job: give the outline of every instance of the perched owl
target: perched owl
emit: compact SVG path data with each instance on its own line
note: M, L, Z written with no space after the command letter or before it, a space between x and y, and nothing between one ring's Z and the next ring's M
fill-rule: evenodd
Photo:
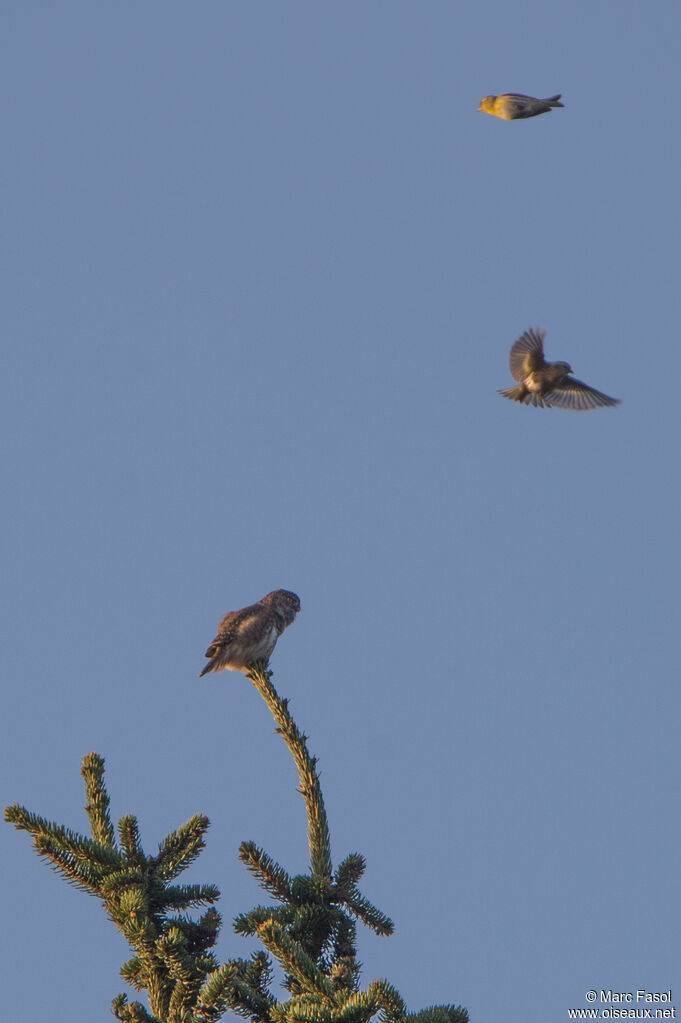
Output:
M499 390L500 394L509 399L530 405L541 407L555 406L580 411L593 409L597 407L614 406L620 403L618 399L614 399L570 376L573 368L566 362L548 362L544 360L543 344L546 331L538 328L530 328L511 347L509 360L511 375L520 382L518 386Z
M550 112L553 107L565 107L560 101L561 93L546 99L539 99L528 96L510 93L497 96L488 96L483 98L477 111L485 112L502 119L520 119L533 117L546 112Z
M227 613L220 623L217 635L204 654L210 660L200 673L200 677L208 673L229 669L246 673L256 661L268 662L279 636L294 620L301 607L299 597L294 593L281 588L268 594L258 602L240 610Z

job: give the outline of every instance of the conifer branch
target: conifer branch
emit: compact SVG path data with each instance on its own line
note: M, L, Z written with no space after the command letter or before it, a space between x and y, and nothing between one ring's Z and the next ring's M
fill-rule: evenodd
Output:
M17 804L12 804L5 809L4 817L7 822L13 824L17 829L26 831L34 836L34 843L42 836L47 836L56 846L77 859L99 864L103 867L111 867L120 866L123 862L121 855L116 850L59 825L31 812Z
M117 896L115 903L117 914L120 918L129 918L136 923L152 922L149 918L149 900L142 884L123 888Z
M286 931L293 938L306 944L308 950L317 958L321 955L323 947L334 927L335 921L339 913L336 907L318 902L299 907L295 912L290 925L286 927Z
M354 914L379 935L391 935L394 930L394 924L392 920L375 907L358 892L354 887L348 885L345 889L343 901Z
M282 966L298 984L302 990L315 995L323 1001L334 1002L335 992L332 984L317 966L313 959L305 952L300 943L290 938L284 929L271 920L259 926L258 934L264 945L278 960Z
M177 927L171 927L156 943L156 952L173 979L181 980L185 984L191 983L193 971L193 964L191 959L187 954L187 943L185 937Z
M288 873L272 859L252 841L244 841L239 848L239 857L248 869L259 881L262 887L279 900L283 902L290 902L292 898L292 880Z
M153 973L156 961L154 954L154 948L158 933L158 927L155 922L147 917L141 904L135 900L133 891L131 900L127 898L125 892L117 903L111 900L107 903L107 909L111 919L121 931L132 948L136 950L150 977Z
M55 836L66 835L76 836L67 829L38 815L31 812L14 802L4 809L4 817L5 821L14 825L17 830L23 830L33 835L45 833Z
M253 1006L257 1013L261 1013L266 1016L271 1006L275 1004L276 1000L269 990L273 977L271 961L265 951L257 951L252 954L250 961L246 962L244 966L244 974L251 988L255 993L255 999Z
M115 835L109 812L109 798L104 783L104 759L95 752L91 752L84 757L82 762L81 773L85 781L86 793L88 802L85 808L91 827L92 837L96 842L114 849L115 845Z
M56 839L46 834L39 834L34 840L34 845L39 856L49 861L52 868L64 878L68 883L85 892L95 896L100 895L101 883L101 874L89 861L82 859L66 848Z
M165 889L163 896L164 911L168 909L178 909L197 908L203 905L211 905L218 901L220 897L219 889L214 885L195 884L186 886L171 886Z
M125 855L130 862L135 863L142 862L144 858L144 853L142 849L138 823L136 817L132 815L126 815L119 820L118 825L118 830L120 845Z
M112 1012L116 1019L124 1023L162 1023L164 1022L149 1014L143 1005L138 1002L133 1002L129 1003L126 995L122 994L114 999L112 1003Z
M221 966L208 976L199 991L194 1016L196 1023L213 1023L218 1020L230 1006L228 1000L228 993L231 987L236 968L232 961Z
M173 927L156 942L156 950L160 960L168 972L169 978L174 982L168 1005L168 1015L170 1019L184 1019L194 1000L195 991L198 985L199 979L196 974L196 965L194 957L189 954L185 937L178 928Z
M363 991L358 991L360 966L356 953L356 920L360 920L379 934L392 934L393 922L362 896L357 885L365 870L364 856L351 852L332 875L330 838L315 759L308 753L306 736L298 730L288 711L288 700L279 699L266 666L258 665L248 675L267 704L294 760L307 813L310 874L291 875L253 842L241 843L239 858L279 905L258 907L235 918L236 933L256 936L284 968L288 999L280 1002L271 991L271 960L265 951L255 952L250 960L234 959L220 965L213 952L222 921L213 905L221 895L215 885L173 885L171 881L196 859L204 847L209 819L199 813L165 837L154 858L144 854L137 819L129 814L118 821L118 848L110 816L109 799L104 782L104 759L90 752L81 763L88 801L86 808L92 837L86 837L36 815L15 804L5 810L5 820L30 833L38 853L70 883L103 900L107 914L125 936L134 954L121 968L122 979L138 991L148 993L149 1009L121 994L112 1002L113 1015L122 1023L217 1023L228 1009L256 1023L368 1023L377 1015L379 1023L405 1023L406 1009L396 989L384 980L374 981ZM409 1016L410 1023L468 1023L468 1013L459 1006L434 1006ZM180 911L205 905L209 907L197 921L184 916Z
M198 1022L217 1020L228 1007L238 1014L262 1023L269 1023L271 1007L276 1004L276 999L266 990L271 980L270 961L264 952L256 952L250 960L232 960L209 976L199 992L194 1018Z
M140 867L136 866L131 866L120 870L112 871L101 879L99 892L105 899L113 895L120 894L127 888L134 886L139 887L143 882L143 873Z
M366 868L366 862L364 857L358 853L351 853L340 863L335 873L334 879L337 886L340 891L355 885L360 880L364 873Z
M288 926L293 922L295 915L294 909L290 906L276 907L257 906L248 913L240 914L235 918L233 926L236 933L246 936L252 936L258 933L259 926L271 919L282 926Z
M259 665L252 668L248 676L267 704L291 753L298 772L300 784L299 790L305 801L308 823L308 841L310 853L310 868L313 876L331 877L332 868L329 829L316 767L316 758L311 757L307 749L306 738L298 729L288 710L288 700L280 699L271 681L272 672L264 666Z
M175 928L182 934L190 951L195 955L212 947L216 940L221 923L221 916L211 907L197 922L181 915L166 918L169 928Z
M139 991L144 990L143 964L138 956L134 956L123 964L120 968L120 973L125 982Z
M411 1023L469 1023L469 1015L467 1010L463 1006L443 1005L435 1005L425 1008L417 1012L408 1013L405 1019Z
M406 1012L406 1007L396 989L386 981L382 979L370 984L366 991L351 995L344 1003L341 1010L336 1017L337 1023L367 1023L377 1012L381 1023L397 1023L403 1019Z
M339 914L339 918L333 928L332 955L331 967L329 974L336 990L344 988L349 991L356 991L359 985L360 964L356 956L356 926L354 920L344 914Z
M154 860L154 867L158 877L166 881L175 877L190 865L200 854L205 845L204 836L210 824L207 816L197 814L175 831L170 833L160 845L158 854Z
M317 999L311 995L306 993L294 996L285 1003L280 1003L273 1007L270 1015L274 1023L333 1023L336 1017L336 1010L328 1005L320 1005Z
M260 991L244 980L235 979L231 991L231 1007L235 1013L255 1021L269 1021L271 1008L276 1002L273 996L263 995Z

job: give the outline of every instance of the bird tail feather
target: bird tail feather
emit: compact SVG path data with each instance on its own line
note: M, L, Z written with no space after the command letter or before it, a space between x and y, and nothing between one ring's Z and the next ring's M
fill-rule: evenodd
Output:
M563 109L564 105L562 102L559 102L562 94L556 94L555 96L548 98L544 101L552 107L559 107Z
M503 396L511 400L518 401L522 401L525 391L524 385L520 385L504 389L500 389L499 393Z
M207 649L205 655L206 657L211 658L201 671L199 677L201 677L210 672L216 670L219 658L220 649L217 644L211 644Z
M537 393L531 392L522 384L517 386L498 390L501 395L511 400L536 407L550 407L550 403L547 399L543 398Z

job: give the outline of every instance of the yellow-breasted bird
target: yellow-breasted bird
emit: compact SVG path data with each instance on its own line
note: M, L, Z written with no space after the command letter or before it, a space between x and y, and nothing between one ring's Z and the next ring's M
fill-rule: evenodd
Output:
M550 407L555 406L578 411L590 410L599 407L610 407L618 405L620 401L604 394L569 375L573 370L567 362L547 362L544 357L543 344L546 331L538 328L530 328L511 347L509 359L511 375L519 382L518 386L499 390L501 395L512 400L537 407Z
M497 96L488 96L483 98L479 105L478 110L506 120L528 118L550 111L554 107L565 107L560 101L561 93L547 99L539 99L521 94L508 93Z

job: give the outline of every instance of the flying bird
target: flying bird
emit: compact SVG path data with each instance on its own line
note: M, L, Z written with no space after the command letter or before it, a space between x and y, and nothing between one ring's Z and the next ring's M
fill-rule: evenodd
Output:
M498 391L503 396L512 400L537 407L550 407L555 406L578 411L590 410L599 407L610 407L618 405L620 401L604 394L569 375L573 370L567 362L547 362L544 357L543 346L546 330L531 327L511 347L509 361L511 374L520 385Z
M565 107L560 101L561 93L546 99L539 99L521 94L510 93L497 96L488 96L483 98L477 111L485 112L505 120L518 119L533 117L546 112L550 112L553 107Z
M208 673L228 669L247 673L257 661L268 662L280 635L294 620L301 607L299 597L291 591L279 589L267 594L258 602L240 610L227 613L221 621L215 638L206 651L205 656L211 659L200 673L200 678Z

